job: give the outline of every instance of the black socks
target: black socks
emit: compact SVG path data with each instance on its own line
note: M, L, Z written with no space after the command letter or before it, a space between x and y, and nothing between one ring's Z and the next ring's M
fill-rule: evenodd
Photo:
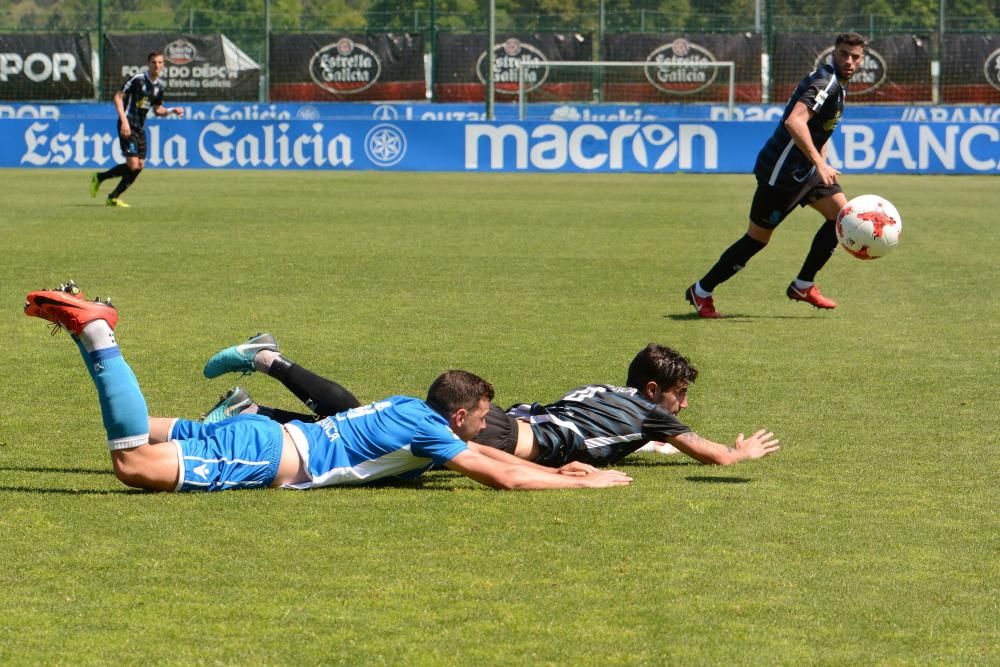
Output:
M322 377L288 360L282 355L271 364L267 374L277 379L317 415L329 416L361 405L357 398L342 386L335 382Z
M807 282L814 282L816 274L827 262L835 251L838 242L836 236L834 220L826 220L814 237L810 250L798 275L798 279Z
M744 235L724 251L717 262L699 282L701 288L707 292L711 293L717 285L724 282L740 271L753 256L765 247L766 243L753 239L748 235Z

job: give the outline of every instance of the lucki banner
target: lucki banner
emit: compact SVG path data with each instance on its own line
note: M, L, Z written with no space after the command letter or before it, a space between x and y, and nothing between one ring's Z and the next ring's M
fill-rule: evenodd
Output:
M224 35L186 35L174 33L151 33L122 35L105 33L104 58L102 65L102 86L104 99L110 99L129 78L146 69L149 51L162 51L166 67L163 76L167 84L165 96L168 105L183 101L257 101L259 94L260 66Z
M355 34L329 33L272 33L270 37L271 60L269 94L272 101L355 101L378 100L424 100L426 95L422 33L377 33Z
M773 130L772 123L724 121L686 122L457 122L321 120L260 121L210 120L150 122L147 165L158 168L376 170L476 172L675 173L751 173L757 151ZM1000 174L1000 127L995 123L872 121L841 124L828 148L828 159L835 168L850 173ZM122 159L114 130L105 119L24 119L0 120L0 167L46 167L105 169Z
M592 57L592 38L590 34L568 33L499 33L491 54L495 62L495 94L498 103L515 100L518 94L519 78L518 67L525 68L525 88L530 100L576 100L589 98L592 84L589 79L581 80L580 73L545 67L547 61L589 61ZM485 33L441 33L437 35L434 82L435 101L444 102L484 101L489 69L488 56L484 47L487 37Z
M649 68L636 69L628 68L608 69L605 75L605 101L629 101L638 99L650 102L707 101L723 102L728 100L728 73L712 66L698 67L699 63L727 61L735 62L735 102L740 103L759 103L761 99L761 35L756 33L722 34L695 33L682 35L674 34L623 33L606 35L604 55L606 60L628 62L650 62ZM669 67L682 62L685 67Z
M927 41L912 35L889 35L873 39L866 48L859 70L851 79L848 88L849 104L906 102L932 102L931 58ZM830 61L833 51L834 35L791 33L777 33L774 39L774 54L770 60L772 72L772 99L785 100L789 98L800 81L813 69Z
M94 58L88 36L84 33L16 34L0 34L0 99L17 101L88 99L94 99Z

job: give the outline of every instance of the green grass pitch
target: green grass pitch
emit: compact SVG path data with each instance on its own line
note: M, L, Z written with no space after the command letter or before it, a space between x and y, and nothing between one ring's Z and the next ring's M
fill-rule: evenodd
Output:
M754 181L748 176L504 175L146 171L125 197L132 209L110 209L87 197L88 174L81 171L6 170L0 220L0 340L0 664L772 664L997 664L1000 660L1000 476L1000 253L998 177L847 176L848 194L879 193L895 203L905 220L901 247L887 258L864 263L838 251L818 281L841 304L834 312L821 312L784 298L819 221L812 211L796 211L747 269L715 293L724 321L698 321L681 294L743 230ZM783 449L768 459L720 469L653 454L632 456L620 465L636 482L615 490L498 493L449 472L430 473L416 483L373 488L168 495L131 492L111 475L94 389L69 339L22 315L23 294L70 278L120 307L119 341L156 415L198 417L237 377L206 381L200 370L210 353L260 330L275 333L288 357L340 380L365 401L396 393L421 394L440 370L470 369L495 383L500 403L554 399L573 386L596 381L623 383L628 360L649 341L684 351L702 371L681 419L717 442L766 426L782 439ZM271 379L254 375L240 381L259 401L295 409L296 400Z

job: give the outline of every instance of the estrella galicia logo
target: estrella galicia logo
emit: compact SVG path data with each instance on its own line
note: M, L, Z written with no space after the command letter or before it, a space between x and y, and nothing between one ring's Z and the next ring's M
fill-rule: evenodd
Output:
M192 43L184 39L178 39L166 45L163 49L163 54L166 61L174 65L185 65L190 63L197 58L197 49Z
M511 37L501 44L494 45L493 56L495 61L494 74L495 92L510 95L518 95L520 70L524 69L525 92L533 91L542 85L548 77L549 73L546 57L539 48ZM488 78L488 66L487 55L484 51L477 60L476 73L479 80L485 84Z
M382 167L393 166L401 161L405 155L407 148L406 136L399 128L394 125L386 123L380 123L369 130L365 137L364 146L366 155L373 164Z
M395 105L380 104L374 109L372 115L373 119L378 120L397 120L399 115Z
M984 73L987 80L994 88L1000 90L1000 49L997 49L988 56L984 64Z
M887 75L887 68L884 57L875 50L869 47L865 47L864 55L857 70L850 80L850 94L855 95L871 92L877 89L885 82ZM826 64L833 64L832 55L835 47L831 46L821 51L814 63L814 69Z
M322 88L335 95L352 95L368 89L378 81L382 68L381 62L376 53L366 46L355 42L349 38L344 37L335 42L324 46L313 55L309 64L310 77Z
M710 66L698 67L700 63L715 62L716 58L709 50L684 38L678 38L669 43L659 46L648 55L646 60L651 64L644 68L645 75L652 85L662 92L677 95L690 95L705 89L715 81L718 75L718 68Z

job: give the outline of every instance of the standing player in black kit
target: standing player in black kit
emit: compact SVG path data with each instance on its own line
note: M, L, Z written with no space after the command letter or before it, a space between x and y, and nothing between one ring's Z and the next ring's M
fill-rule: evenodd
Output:
M160 76L164 69L164 57L160 52L154 51L147 55L148 70L131 77L114 96L114 103L118 116L118 130L120 146L126 161L106 171L93 174L90 186L91 197L96 197L101 182L120 176L120 182L109 195L106 202L108 206L129 207L119 197L136 179L142 171L147 153L145 123L147 113L151 107L155 115L162 117L170 114L183 115L183 109L179 107L169 108L162 106L165 85Z
M797 278L787 287L786 294L789 299L805 302L822 309L834 309L837 303L821 294L814 282L816 275L836 249L835 219L847 200L837 180L839 172L826 162L826 144L842 115L848 81L859 68L864 54L865 38L856 33L843 33L836 37L831 63L820 66L801 81L786 106L781 122L758 155L754 170L757 181L757 189L751 205L748 232L727 249L706 275L686 290L685 297L703 319L724 317L714 308L713 289L739 272L755 254L764 248L780 222L798 206L810 205L824 216L825 221L818 231Z

